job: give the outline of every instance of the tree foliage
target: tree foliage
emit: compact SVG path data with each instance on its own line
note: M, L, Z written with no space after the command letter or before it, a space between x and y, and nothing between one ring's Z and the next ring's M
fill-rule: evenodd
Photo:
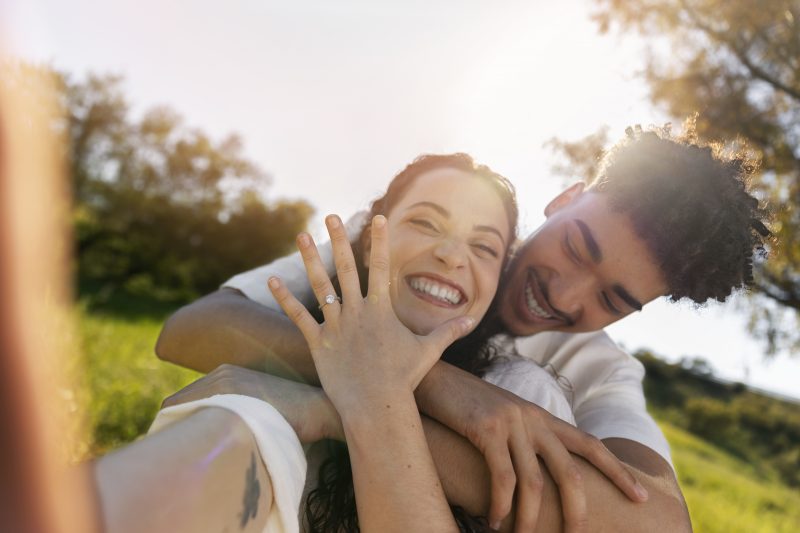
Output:
M648 42L642 76L649 87L651 101L679 121L698 113L696 121L697 132L705 139L733 141L739 145L746 144L761 161L761 174L756 185L761 197L768 201L775 215L773 228L776 238L770 250L770 259L757 270L756 287L759 297L754 299L753 328L767 340L772 351L779 347L800 348L800 337L797 333L800 307L800 0L594 0L595 10L593 16L600 32L619 30L623 35L636 33ZM609 141L603 131L573 143L556 141L555 147L563 153L568 163L584 169L596 160L580 156L578 148L586 142L595 147Z
M92 287L107 295L122 291L174 301L187 300L212 290L233 274L267 262L292 250L293 237L304 228L313 209L304 201L285 201L267 204L259 193L269 185L269 176L242 155L242 141L233 134L217 142L200 130L185 126L181 117L167 107L150 109L139 118L133 117L119 76L89 75L82 81L47 68L19 65L7 83L23 83L32 76L49 77L64 114L53 119L53 129L64 137L65 156L72 181L74 198L74 225L79 278L83 287Z

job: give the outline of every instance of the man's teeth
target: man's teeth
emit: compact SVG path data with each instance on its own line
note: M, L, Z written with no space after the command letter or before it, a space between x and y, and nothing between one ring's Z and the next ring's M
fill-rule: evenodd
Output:
M527 305L532 314L542 318L554 318L545 311L545 309L540 306L538 302L535 298L533 293L532 282L529 281L526 285L525 290Z
M438 283L426 278L417 277L410 280L410 284L413 289L427 294L437 299L454 305L460 303L462 298L459 291L448 286Z

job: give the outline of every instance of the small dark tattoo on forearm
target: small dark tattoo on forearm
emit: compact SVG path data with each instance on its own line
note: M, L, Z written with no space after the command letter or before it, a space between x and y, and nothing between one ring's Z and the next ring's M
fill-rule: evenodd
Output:
M258 509L258 503L260 495L260 484L257 478L256 471L256 464L255 455L251 452L251 464L246 473L245 486L245 490L243 498L243 509L240 521L240 526L243 530L248 522L256 517Z

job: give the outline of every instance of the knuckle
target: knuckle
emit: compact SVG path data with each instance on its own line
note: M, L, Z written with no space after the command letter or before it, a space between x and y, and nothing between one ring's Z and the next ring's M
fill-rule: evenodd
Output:
M490 439L499 436L502 424L499 418L495 416L482 416L477 421L476 428L478 432Z
M496 472L494 476L496 482L499 486L512 488L516 484L517 478L515 473L512 468L503 468Z
M583 486L583 477L580 471L577 466L573 463L567 468L566 475L569 482L573 484Z
M576 515L572 518L571 524L575 531L587 531L589 523L586 513L582 511L583 512L576 512Z
M318 293L327 290L329 281L325 279L317 279L311 281L311 285L313 290Z
M376 268L382 270L389 270L389 262L388 258L380 255L373 254L371 262L371 268Z
M591 436L587 436L586 446L587 450L587 454L591 457L598 458L602 457L610 453L606 447L601 440L596 437L589 435Z
M301 308L292 308L288 313L289 318L296 324L298 324L302 322L305 316L305 309Z
M539 472L538 472L526 478L525 483L528 488L534 492L542 492L544 487L544 479L543 475Z
M351 274L357 272L356 266L354 262L347 260L342 261L338 268L339 274Z

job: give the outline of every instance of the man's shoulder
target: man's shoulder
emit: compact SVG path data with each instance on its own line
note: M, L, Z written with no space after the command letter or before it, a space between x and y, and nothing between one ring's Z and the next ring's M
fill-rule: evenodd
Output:
M581 333L571 333L555 331L548 331L525 337L519 337L514 340L516 351L521 355L542 362L558 357L571 357L591 350L596 356L625 359L631 357L615 343L604 330Z
M587 382L595 385L611 377L624 375L635 381L640 381L644 375L641 363L617 345L603 330L585 333L543 332L527 337L520 337L515 340L516 351L522 356L533 360L543 367L551 367L558 375L564 375L579 382Z

